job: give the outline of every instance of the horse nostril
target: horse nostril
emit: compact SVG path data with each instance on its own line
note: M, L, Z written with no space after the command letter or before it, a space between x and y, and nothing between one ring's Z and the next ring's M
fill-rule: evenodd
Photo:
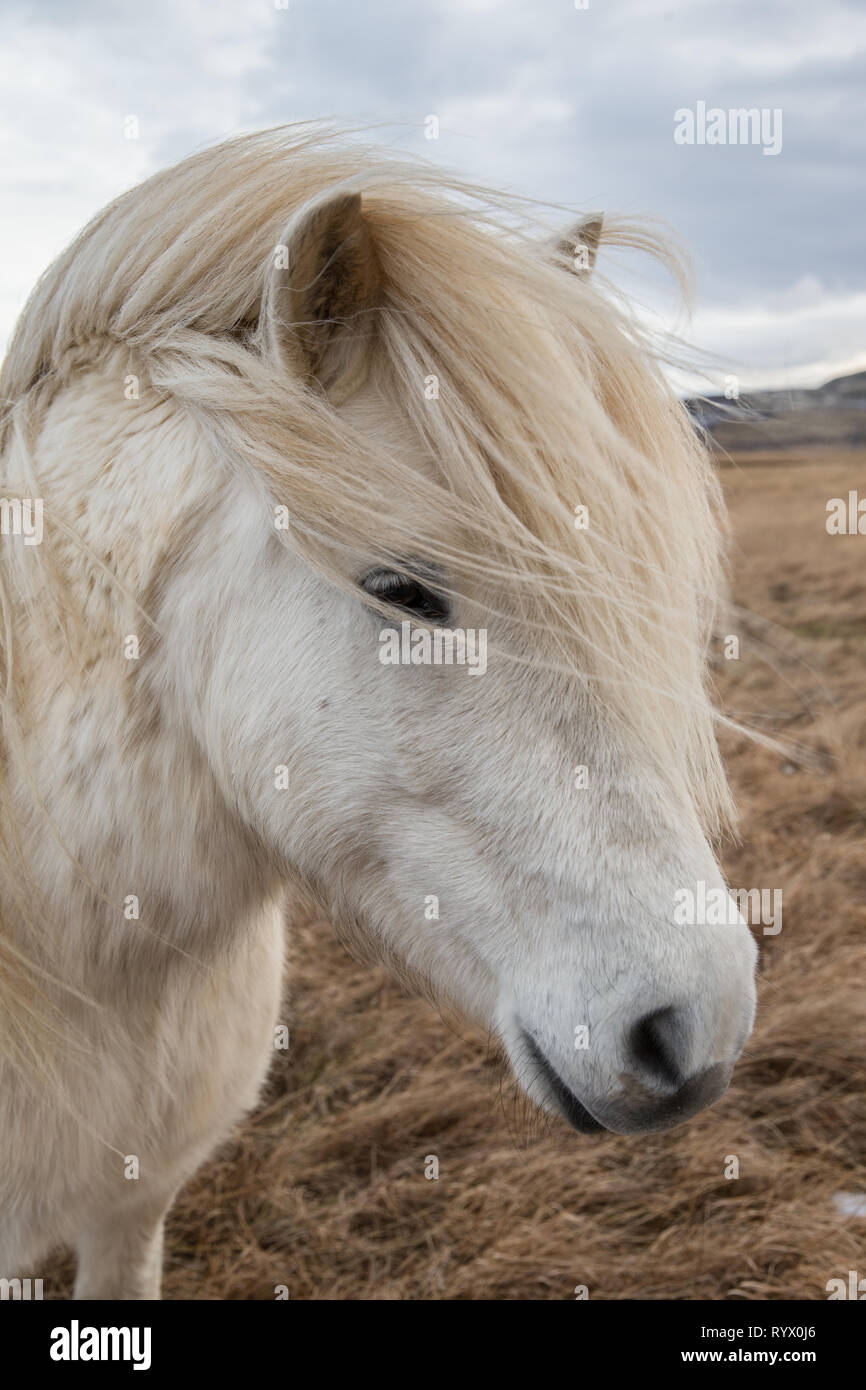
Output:
M676 1007L670 1006L645 1016L632 1028L629 1040L632 1057L642 1071L649 1073L655 1078L675 1087L679 1087L684 1079L678 1060L684 1052L685 1039L683 1022Z

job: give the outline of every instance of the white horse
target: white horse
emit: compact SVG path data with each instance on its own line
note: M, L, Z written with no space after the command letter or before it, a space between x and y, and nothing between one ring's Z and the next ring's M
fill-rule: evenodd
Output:
M254 1103L271 1057L279 1014L286 890L311 892L344 938L495 1032L528 1096L578 1129L638 1133L674 1125L720 1097L752 1024L754 947L746 926L677 925L676 894L696 883L723 886L710 843L730 810L703 676L719 570L720 509L710 465L630 318L588 273L600 232L597 218L555 250L525 205L313 130L246 136L187 160L120 198L95 220L38 284L18 326L2 375L2 832L0 838L0 1274L32 1277L52 1246L76 1246L78 1298L158 1298L163 1220L177 1190ZM437 630L459 655L463 633L485 633L487 667L428 659ZM409 640L409 663L382 661L380 635L391 627ZM637 232L606 226L602 241L635 241Z

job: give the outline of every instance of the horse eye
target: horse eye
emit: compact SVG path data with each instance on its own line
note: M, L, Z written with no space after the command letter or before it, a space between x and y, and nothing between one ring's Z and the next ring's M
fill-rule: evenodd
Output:
M424 621L435 623L445 622L449 615L449 608L446 600L419 581L396 571L384 569L375 569L364 576L359 582L362 589L369 594Z

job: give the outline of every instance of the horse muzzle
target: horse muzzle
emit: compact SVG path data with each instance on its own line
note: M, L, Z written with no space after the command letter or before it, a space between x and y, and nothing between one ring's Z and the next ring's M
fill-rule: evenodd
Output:
M521 1025L521 1049L528 1064L526 1090L547 1109L558 1111L577 1132L589 1133L607 1130L622 1134L655 1132L675 1127L716 1102L727 1089L737 1057L751 1026L744 1026L733 1055L728 1060L714 1062L687 1075L681 1070L678 1042L684 1031L676 1010L671 1007L643 1017L630 1029L626 1049L627 1065L618 1071L609 1088L599 1095L570 1084L533 1035Z

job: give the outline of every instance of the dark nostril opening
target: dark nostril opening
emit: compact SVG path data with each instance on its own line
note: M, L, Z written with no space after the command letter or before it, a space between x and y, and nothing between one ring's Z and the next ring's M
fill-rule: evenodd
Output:
M678 1063L678 1057L682 1054L684 1041L682 1024L675 1006L670 1006L643 1017L633 1028L629 1039L632 1057L641 1069L668 1084L679 1087L684 1079Z

